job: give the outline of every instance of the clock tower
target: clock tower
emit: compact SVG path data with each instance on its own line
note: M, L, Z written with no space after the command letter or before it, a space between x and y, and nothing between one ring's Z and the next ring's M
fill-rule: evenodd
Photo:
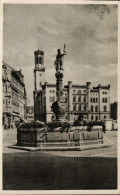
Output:
M35 63L34 76L34 87L35 91L43 90L42 89L42 85L44 84L45 80L45 75L44 60L44 53L45 52L38 50L34 52L35 59Z
M42 110L41 112L42 106L41 107L42 101L42 85L44 85L45 81L45 75L44 60L44 52L39 50L38 50L34 52L35 61L34 76L34 93L33 91L34 99L34 120L41 120L41 114Z

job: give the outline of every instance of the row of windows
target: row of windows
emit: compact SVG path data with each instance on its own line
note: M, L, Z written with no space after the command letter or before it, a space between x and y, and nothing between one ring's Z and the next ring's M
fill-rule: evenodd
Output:
M95 112L94 111L98 112L98 106L95 106L95 108L92 104L91 108L91 112ZM106 112L107 110L107 106L103 106L103 111Z
M49 93L55 93L55 90L49 90Z
M106 94L108 93L104 91L101 93Z
M86 90L73 90L73 93L83 93L81 92L86 93Z
M91 102L93 103L97 103L98 102L98 98L91 98ZM107 98L102 98L102 102L105 103L107 103Z
M76 98L77 100L76 96L73 96L73 102L77 102L77 101ZM87 100L86 96L84 97L83 98L83 102L86 102ZM81 102L81 96L78 97L78 102Z
M81 106L78 107L78 110L77 110L77 106L75 104L73 107L73 111L82 111L86 111L87 109L86 105L85 107L84 105L83 110Z
M103 103L107 103L107 98L103 98L102 101Z
M92 93L91 93L91 96L98 96L97 92L96 94Z
M97 116L95 116L95 120L98 120L100 118ZM94 120L94 116L92 114L91 119L92 120ZM104 119L106 119L106 115L104 115Z
M15 100L20 101L18 102L24 103L24 101L23 96L19 94L19 95L16 93L12 91L12 99Z
M50 96L49 99L50 102L54 102L55 100L55 96L51 97L53 96Z
M98 98L91 98L91 102L96 103L98 102Z
M24 92L24 87L14 79L12 78L11 80L11 84L22 92Z
M91 106L91 112L95 111L98 112L98 106L93 107L95 106Z

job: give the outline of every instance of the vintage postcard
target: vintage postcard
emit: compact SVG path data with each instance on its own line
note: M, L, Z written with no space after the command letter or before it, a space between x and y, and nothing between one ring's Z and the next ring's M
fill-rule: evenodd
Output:
M1 2L1 76L1 148L1 194L119 194L119 137L118 102L119 96L118 77L119 73L118 36L120 32L119 13L119 3L115 1L55 1L5 0Z

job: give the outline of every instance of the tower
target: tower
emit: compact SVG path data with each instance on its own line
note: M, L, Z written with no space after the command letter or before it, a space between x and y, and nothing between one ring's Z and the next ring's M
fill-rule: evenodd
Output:
M35 60L34 78L34 93L33 91L34 97L34 119L37 120L41 120L41 110L42 94L42 85L44 84L45 80L45 75L44 60L44 52L39 50L38 50L34 52Z
M35 63L34 76L34 87L35 91L38 91L42 89L42 85L44 84L45 80L45 75L44 60L44 52L39 50L38 50L34 52L35 59Z

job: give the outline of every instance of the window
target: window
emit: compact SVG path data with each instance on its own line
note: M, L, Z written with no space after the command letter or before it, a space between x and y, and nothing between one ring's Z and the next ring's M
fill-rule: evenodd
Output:
M91 112L93 112L93 106L91 106Z
M93 116L91 116L91 120L93 120Z
M81 97L79 95L78 100L78 102L81 102Z
M76 111L76 106L73 106L73 111Z
M105 93L103 92L102 92L103 94Z
M84 106L84 111L86 111L86 106Z
M73 96L73 102L76 102L76 98L77 97Z
M104 119L106 119L106 115L104 115Z
M93 102L95 103L95 98L93 98Z
M78 110L81 111L81 105L79 105Z
M105 103L107 103L107 98L105 98Z
M104 102L104 97L102 100L103 104Z
M50 95L49 100L51 103L52 101L52 97Z
M84 93L86 93L86 90L83 90Z
M98 106L96 106L95 109L96 112L98 112Z
M106 106L104 106L104 112L108 111L107 110Z
M83 101L86 102L86 97L85 98L84 96Z
M98 116L96 116L96 120L98 120Z
M98 98L96 98L96 102L98 102Z
M93 102L93 99L91 97L91 102Z

